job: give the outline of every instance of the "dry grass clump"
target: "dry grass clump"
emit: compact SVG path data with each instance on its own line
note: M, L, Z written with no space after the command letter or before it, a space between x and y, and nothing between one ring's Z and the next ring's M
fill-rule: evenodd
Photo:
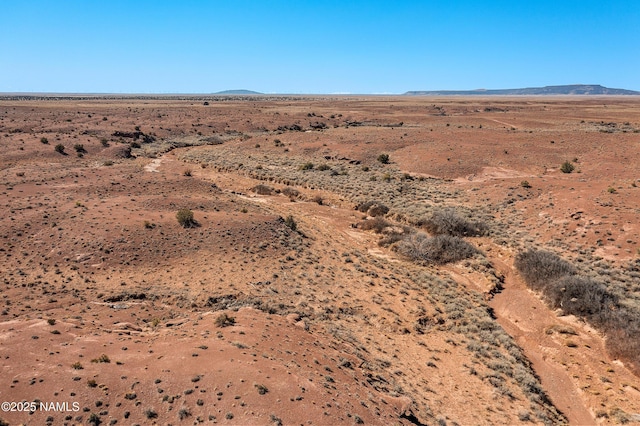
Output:
M436 235L442 234L461 237L468 236L479 236L484 235L487 231L487 225L483 222L474 222L462 216L453 208L439 210L434 212L430 218L425 221L422 225L429 233Z
M297 227L297 223L291 214L286 219L284 219L284 224L288 227L293 231L297 231L298 225Z
M311 162L307 162L299 166L299 170L304 171L308 170L312 170L314 168L314 164Z
M196 226L197 222L195 221L193 212L190 209L184 208L177 212L176 216L177 220L182 227L187 228L191 228Z
M252 188L252 191L259 195L272 195L274 188L271 187L263 184L259 184Z
M288 186L281 190L282 194L288 197L293 200L294 199L300 196L300 192L296 189Z
M389 164L390 162L390 156L387 154L381 154L377 157L377 161L378 161L383 164Z
M386 215L389 211L389 208L385 205L378 201L370 200L365 202L361 203L356 206L356 210L365 213L370 216L374 217Z
M382 204L377 204L372 206L367 210L367 214L370 216L374 217L383 216L387 214L389 210L390 209L386 206Z
M385 228L392 226L390 222L381 217L375 217L368 220L364 220L358 223L357 227L363 230L372 230L377 233L382 233Z
M105 354L103 354L99 357L91 360L92 363L110 363L111 361L109 357Z
M442 264L459 261L473 256L479 252L474 246L459 237L447 235L438 235L434 237L430 237L423 233L415 233L407 236L398 243L394 248L402 255L417 263L424 264Z
M386 229L390 232L385 232L383 237L377 242L380 247L389 247L398 242L406 238L411 232L406 230L406 228L398 228L395 227Z
M216 326L221 327L234 326L236 321L235 318L225 313L223 313L216 317L216 318L214 322Z
M255 382L254 386L260 395L264 395L268 392L268 388L265 385L256 383Z

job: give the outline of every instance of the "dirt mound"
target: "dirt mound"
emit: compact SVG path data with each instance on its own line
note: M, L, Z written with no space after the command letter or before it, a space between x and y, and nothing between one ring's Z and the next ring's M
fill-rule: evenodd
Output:
M104 158L114 160L130 158L131 156L131 147L128 145L121 144L112 146L106 148L100 152L100 156Z

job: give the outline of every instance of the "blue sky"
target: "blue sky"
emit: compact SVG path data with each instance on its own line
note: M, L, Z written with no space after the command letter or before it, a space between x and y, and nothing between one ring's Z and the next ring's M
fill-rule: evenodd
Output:
M127 1L3 0L0 4L0 92L181 93L209 93L227 89L248 89L268 93L402 93L409 90L493 89L581 83L640 90L640 0L546 0L332 1L239 0Z

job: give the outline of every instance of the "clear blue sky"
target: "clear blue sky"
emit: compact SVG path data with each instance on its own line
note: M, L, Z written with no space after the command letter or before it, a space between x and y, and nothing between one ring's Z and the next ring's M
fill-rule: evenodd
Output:
M212 0L208 1L64 0L1 0L0 5L0 92L203 93L242 88L268 93L402 93L409 90L508 88L580 83L640 90L640 0L516 0L360 1Z

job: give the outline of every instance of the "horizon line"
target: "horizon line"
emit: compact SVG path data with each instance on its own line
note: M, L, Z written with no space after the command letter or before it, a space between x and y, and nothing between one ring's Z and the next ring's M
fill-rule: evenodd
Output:
M127 97L144 96L245 96L339 96L375 96L434 95L445 95L449 96L458 95L481 95L485 93L492 96L619 96L640 95L640 90L607 87L600 84L578 84L569 84L538 86L530 86L501 89L488 89L484 88L468 89L446 89L428 90L422 89L405 91L396 93L392 92L365 92L361 93L341 91L327 93L315 92L263 92L247 89L229 89L213 92L131 92L127 91L121 92L111 92L53 91L0 91L0 97L21 96L41 96L45 97L56 96L70 97L77 96L123 96ZM635 92L624 94L592 94L588 93L576 94L499 94L490 92L500 92L567 87L590 87L588 86L612 90Z

